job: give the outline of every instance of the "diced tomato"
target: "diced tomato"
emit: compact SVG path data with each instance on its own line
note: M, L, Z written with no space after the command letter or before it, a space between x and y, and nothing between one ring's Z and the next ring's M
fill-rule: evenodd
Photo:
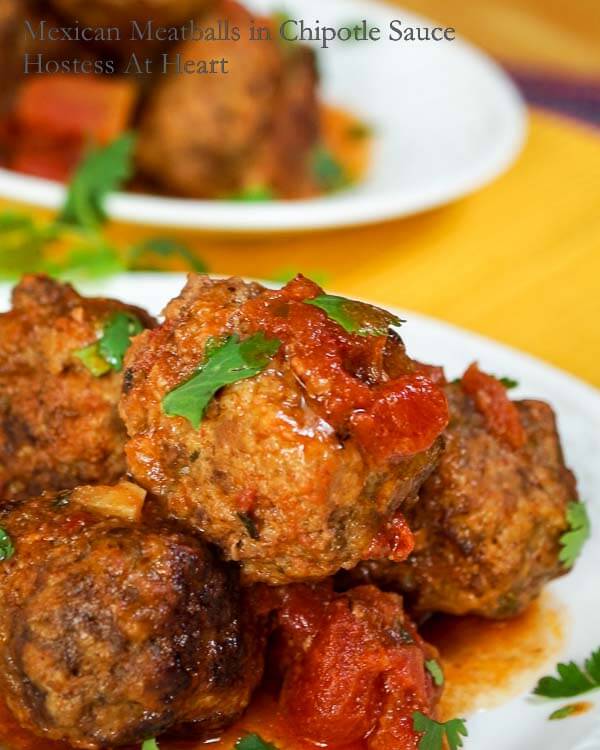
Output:
M369 560L387 559L396 562L401 562L407 559L414 548L414 537L404 517L401 513L397 513L375 537L364 555L364 559Z
M526 438L524 429L517 408L508 396L506 388L498 379L481 371L475 362L466 371L461 380L461 385L464 391L473 398L477 408L484 417L490 431L516 449L524 445Z
M20 130L32 133L40 133L53 138L90 140L102 145L111 141L129 127L137 96L136 86L132 82L121 79L97 79L84 76L55 75L35 77L28 80L21 86L14 109L14 119Z

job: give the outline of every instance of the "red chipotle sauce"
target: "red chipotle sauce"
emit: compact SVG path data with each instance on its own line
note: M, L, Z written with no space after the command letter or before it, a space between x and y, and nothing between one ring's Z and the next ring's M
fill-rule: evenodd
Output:
M324 294L318 285L301 275L280 290L267 292L243 305L241 315L251 331L259 331L282 342L285 355L314 407L339 434L355 437L366 455L373 461L384 461L394 457L407 457L428 449L448 424L448 406L444 392L431 376L431 369L409 359L400 341L390 345L387 328L395 319L389 313L366 304L337 298L343 318L351 324L343 326L317 305L307 303Z

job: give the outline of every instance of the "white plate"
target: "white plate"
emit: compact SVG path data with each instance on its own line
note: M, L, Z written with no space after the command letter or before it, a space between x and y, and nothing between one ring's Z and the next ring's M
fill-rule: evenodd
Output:
M527 355L472 333L409 311L395 310L407 322L403 328L403 336L410 354L425 361L444 364L450 377L462 372L476 358L485 370L516 378L521 383L515 394L519 397L533 397L547 399L556 410L567 461L578 477L581 497L587 501L593 527L593 534L573 572L550 585L553 597L563 605L568 614L569 629L562 658L582 661L600 645L600 587L598 583L600 564L600 392L573 377ZM469 737L464 750L598 750L600 746L600 696L592 693L586 698L595 702L595 710L563 721L549 722L547 718L551 710L568 702L539 703L524 694L495 709L480 712L469 717ZM115 297L145 307L157 315L167 301L178 294L185 280L181 274L125 274L100 284L81 284L84 292ZM8 307L8 287L0 285L0 310ZM540 674L554 671L555 661L541 669Z
M407 215L447 203L480 187L505 170L520 151L525 131L525 110L518 93L502 71L480 52L463 42L393 42L392 41L335 43L328 49L318 52L326 101L348 108L374 126L376 137L374 161L366 179L357 187L333 196L298 202L243 203L202 201L123 194L111 198L108 209L113 218L135 223L228 231L302 230L363 224ZM291 16L332 26L348 24L364 18L385 31L391 19L400 19L404 26L431 23L397 7L363 0L248 0L259 12L284 6ZM0 196L50 208L59 207L65 192L60 184L0 169Z

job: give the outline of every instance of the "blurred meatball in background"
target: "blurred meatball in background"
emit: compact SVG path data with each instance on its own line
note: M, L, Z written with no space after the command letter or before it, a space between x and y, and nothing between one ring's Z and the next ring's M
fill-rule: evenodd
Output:
M250 22L254 17L242 6L231 0L221 0L211 12L200 19L199 24L205 27L218 26L219 20L226 19L241 30L241 40L185 42L170 51L171 63L179 54L181 62L224 58L228 60L228 73L211 75L175 74L160 77L142 116L137 155L139 171L162 189L190 197L203 198L233 197L247 190L261 189L277 193L279 197L299 197L313 189L309 166L311 152L319 137L319 112L317 98L317 76L312 52L301 46L279 42L277 29L272 25L272 41L252 41L249 37Z
M46 490L70 488L83 483L109 483L117 480L126 470L124 453L125 431L117 410L123 374L95 356L93 349L107 323L121 313L139 322L139 330L153 324L152 318L142 310L114 300L83 298L72 287L41 276L26 276L12 292L12 310L0 315L0 498L11 499L33 496ZM94 374L89 368L95 364L101 369Z
M262 672L261 637L252 627L240 594L237 569L221 563L203 540L164 523L132 523L110 516L110 507L125 507L131 487L89 487L5 505L0 511L0 524L14 548L14 554L0 564L0 652L2 696L21 725L46 739L63 740L75 747L93 749L137 743L171 730L205 737L234 721L246 706ZM89 511L102 506L104 515Z

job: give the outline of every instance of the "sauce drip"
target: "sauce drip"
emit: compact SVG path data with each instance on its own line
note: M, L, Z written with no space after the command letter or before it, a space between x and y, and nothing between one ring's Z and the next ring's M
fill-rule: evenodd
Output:
M564 624L562 612L546 594L519 616L510 620L492 621L476 617L457 617L445 616L435 618L422 629L423 637L439 649L446 679L446 683L440 706L441 715L446 719L497 706L518 694L532 689L541 672L546 667L552 671L564 641Z

